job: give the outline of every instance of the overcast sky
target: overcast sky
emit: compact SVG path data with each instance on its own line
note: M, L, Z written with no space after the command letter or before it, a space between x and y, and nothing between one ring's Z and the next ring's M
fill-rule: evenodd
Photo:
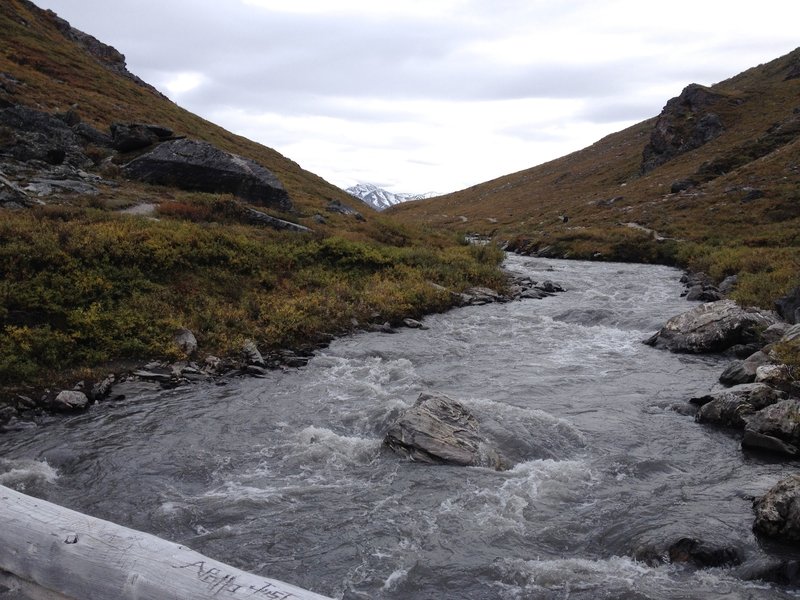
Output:
M342 188L360 182L372 182L395 192L449 192L550 160L588 145L601 137L659 113L664 104L689 83L711 84L782 55L800 45L800 3L796 0L673 0L659 3L639 0L33 0L127 55L128 68L184 107L235 132L272 147Z

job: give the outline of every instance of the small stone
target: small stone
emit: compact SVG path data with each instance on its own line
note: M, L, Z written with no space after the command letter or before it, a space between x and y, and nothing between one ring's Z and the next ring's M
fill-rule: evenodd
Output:
M423 325L423 323L417 320L410 318L404 318L403 321L404 325L409 328L422 329L427 329L427 327Z
M89 405L89 399L83 392L72 390L64 390L57 395L52 402L52 409L65 412L73 412L83 410Z
M257 365L251 364L246 366L245 371L248 374L252 376L262 378L267 376L269 372L267 368Z
M185 328L181 328L174 335L173 340L183 353L189 356L193 355L197 350L198 346L197 340L193 332Z
M92 399L96 401L107 397L111 391L116 379L114 374L110 374L106 378L92 386L91 393Z
M242 352L246 365L253 365L261 367L265 367L266 363L255 342L251 340L247 340L242 347Z

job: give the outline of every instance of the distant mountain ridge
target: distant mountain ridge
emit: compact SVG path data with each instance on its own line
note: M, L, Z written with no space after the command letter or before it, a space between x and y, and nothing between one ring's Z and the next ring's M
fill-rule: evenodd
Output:
M435 192L430 192L421 194L405 193L392 193L373 184L367 183L361 183L345 189L347 193L361 200L376 210L381 211L401 203L416 200L427 199L439 195Z

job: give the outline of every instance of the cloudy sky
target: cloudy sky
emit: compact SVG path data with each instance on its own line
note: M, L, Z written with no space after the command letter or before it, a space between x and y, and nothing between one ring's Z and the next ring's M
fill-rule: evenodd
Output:
M789 52L799 45L800 2L796 0L672 0L660 3L631 0L33 0L126 54L129 68L184 107L235 132L272 147L340 187L369 181L396 192L452 191L555 158L588 145L603 136L658 113L667 100L689 83L711 84Z

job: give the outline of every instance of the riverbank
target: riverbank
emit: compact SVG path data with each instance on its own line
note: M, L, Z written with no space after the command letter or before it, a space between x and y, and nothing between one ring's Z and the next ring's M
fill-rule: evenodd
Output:
M175 333L172 341L184 357L179 360L130 361L85 369L81 375L66 372L55 376L45 386L0 391L0 432L30 428L37 418L46 413L70 413L81 412L96 403L123 399L144 389L166 389L197 382L214 382L220 385L235 377L265 377L270 370L303 367L314 354L338 337L364 331L392 334L399 328L425 328L421 321L410 316L396 317L391 321L383 321L381 314L373 313L371 322L361 324L353 317L347 329L338 336L330 334L292 349L263 349L253 340L246 340L238 351L221 358L203 351L192 331L182 328ZM444 308L436 305L436 313L450 308L529 299L540 299L565 290L562 286L549 280L538 282L528 277L506 272L502 287L495 289L484 287L471 287L459 292L452 292L431 283L440 292L449 294L450 303Z

